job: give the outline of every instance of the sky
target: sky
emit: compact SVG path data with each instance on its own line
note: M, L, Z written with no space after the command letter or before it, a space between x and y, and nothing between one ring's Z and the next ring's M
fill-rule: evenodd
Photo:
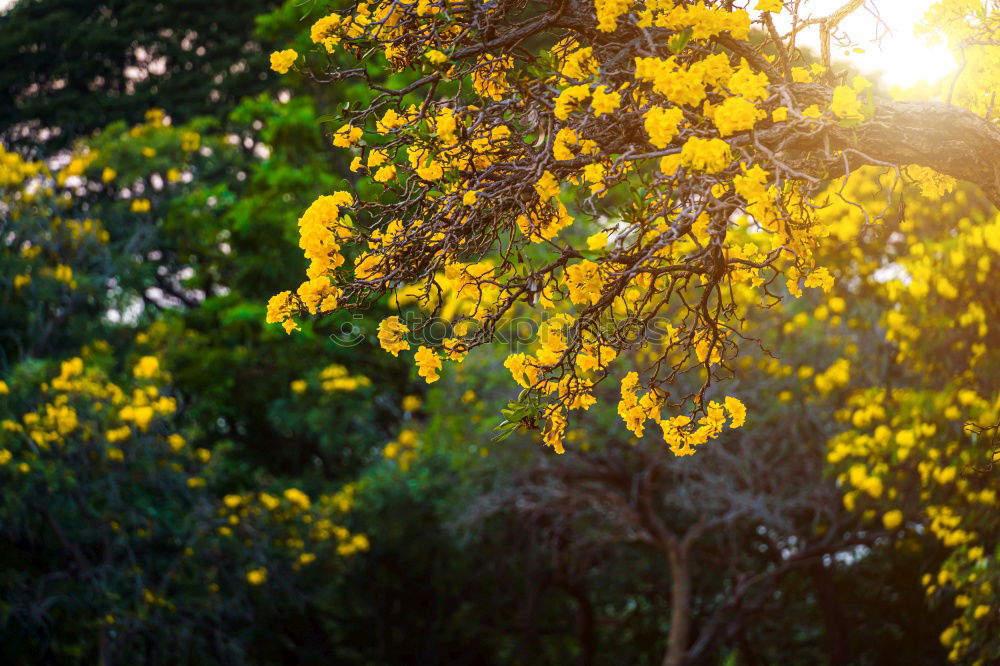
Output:
M929 46L914 34L914 27L921 19L926 11L937 0L867 0L864 7L857 9L840 24L841 28L863 52L846 54L833 43L831 50L833 60L852 65L868 75L882 72L881 80L889 86L907 87L921 82L934 83L954 72L957 66L955 59L943 44ZM818 18L828 15L844 4L847 0L805 0L802 4L801 14ZM814 26L802 39L802 43L818 50L819 34ZM883 26L866 7L877 6Z

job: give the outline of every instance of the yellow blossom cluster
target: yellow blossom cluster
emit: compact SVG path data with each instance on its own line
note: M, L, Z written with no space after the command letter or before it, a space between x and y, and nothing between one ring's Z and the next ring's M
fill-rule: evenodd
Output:
M287 73L298 56L296 51L292 49L273 52L270 57L270 63L271 69L281 74Z
M346 367L338 364L331 364L322 370L319 375L322 389L327 392L342 391L349 392L371 385L371 381L367 376L361 375L351 375Z
M740 400L728 395L722 404L712 401L708 404L703 417L695 421L683 413L666 419L661 418L661 410L665 403L665 396L659 395L655 389L640 394L639 375L634 371L628 373L621 383L621 399L618 405L618 412L628 428L637 437L643 436L646 420L652 420L661 427L666 445L674 455L685 456L695 453L696 448L719 436L727 424L732 428L742 427L746 419L746 408Z
M527 392L521 422L541 430L546 443L560 451L571 413L593 404L593 387L635 343L631 333L665 332L641 352L652 371L623 393L627 423L635 423L683 372L698 372L706 390L737 357L746 312L787 294L797 298L811 288L831 297L822 319L840 317L833 297L839 272L821 261L824 243L853 241L867 231L850 206L796 165L812 163L797 151L828 131L842 134L873 116L869 82L845 79L793 49L776 55L750 38L754 21L766 29L772 13L799 10L778 0L742 3L594 0L591 31L553 29L548 14L512 28L490 3L481 7L386 1L359 4L315 21L309 35L320 50L349 58L381 52L392 70L409 70L406 86L389 76L376 84L364 66L353 69L332 65L331 80L362 78L378 92L369 108L344 112L332 144L351 153L351 170L366 182L361 190L385 195L371 202L343 192L318 198L299 220L301 244L310 262L307 283L271 298L266 321L296 330L295 316L361 307L392 294L400 307L414 306L445 315L456 335L412 346L417 375L432 383L443 375L446 361L461 362L469 350L492 340L498 328L527 313L540 336L508 357L504 366ZM737 402L695 401L706 391L672 400L690 413L656 418L674 452L688 453L745 418ZM811 391L830 397L852 381L850 360L845 358L810 376ZM379 345L394 356L411 349L410 329L398 313L378 326ZM906 172L930 193L947 190L948 180L914 166ZM933 287L943 295L959 288L948 276L934 276ZM637 48L634 31L653 31L658 37ZM965 320L978 323L986 311L969 309ZM835 149L819 161L840 165ZM347 246L353 249L354 266L344 266ZM515 55L502 35L524 47ZM631 395L640 382L649 392Z
M48 458L76 454L77 449L91 451L98 456L112 462L125 461L127 449L120 443L149 432L153 424L173 415L177 408L176 399L166 395L144 375L145 370L159 363L154 357L144 357L135 367L135 375L144 384L134 386L130 392L108 379L100 365L88 369L82 357L75 357L61 363L59 373L39 387L40 403L17 418L4 418L2 432L12 437L10 445L19 440L32 443L30 447L15 446L2 455L9 462L16 456L22 456L21 471L26 473L36 467L48 464ZM166 447L176 451L176 434L161 440Z
M216 509L219 524L216 533L237 543L250 539L259 541L263 535L274 550L286 552L291 560L290 568L295 571L314 563L321 556L347 557L367 551L370 545L366 535L352 532L342 524L352 509L357 491L355 484L347 484L337 492L313 497L299 488L289 487L279 492L259 491L227 494L222 497ZM251 585L262 585L268 581L268 568L261 566L254 566L246 571L245 578Z
M0 143L0 188L12 188L38 176L47 174L48 170L43 162L33 162L24 160L19 154L7 151Z
M395 461L403 472L407 472L417 457L417 450L419 446L419 439L416 431L411 429L402 429L396 439L386 444L383 450L383 456L387 459Z
M955 598L956 618L940 638L953 661L973 663L995 636L996 562L995 544L998 535L995 520L1000 488L992 476L974 471L995 456L989 428L1000 418L1000 392L990 401L971 390L953 386L932 394L900 389L891 391L877 390L857 393L838 415L853 427L830 441L829 462L842 471L837 479L843 485L845 506L890 531L926 530L950 553L936 573L928 572L922 579L929 598ZM951 411L959 411L969 423L986 426L965 426L944 416Z

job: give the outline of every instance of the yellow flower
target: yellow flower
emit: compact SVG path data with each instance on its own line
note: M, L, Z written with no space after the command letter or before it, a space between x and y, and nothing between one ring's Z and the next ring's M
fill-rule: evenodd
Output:
M267 306L266 323L279 323L285 321L290 315L293 306L292 295L290 291L283 291L270 298Z
M331 285L327 277L322 276L303 282L295 292L306 306L310 313L315 314L321 310L330 311L336 309L337 301L341 294L341 290Z
M361 138L363 133L361 128L353 126L349 124L345 124L334 132L333 145L337 147L349 148L358 142Z
M564 454L563 442L565 430L567 423L565 410L559 409L551 414L543 434L543 439L546 445L552 447L557 454Z
M590 95L590 90L588 85L578 85L576 86L571 86L563 90L555 100L554 114L558 120L566 120L575 109L578 104L586 100Z
M293 49L285 49L287 50L273 52L270 56L270 66L272 70L282 74L287 73L298 56L297 52Z
M456 132L458 125L454 115L454 110L448 106L440 110L435 120L435 130L439 139L447 146L451 146L457 143Z
M415 355L415 361L418 367L418 374L426 379L427 383L432 383L440 378L438 372L442 366L442 362L439 356L431 349L424 346L420 346Z
M403 340L403 336L410 331L405 324L401 323L398 316L392 316L385 319L379 324L378 331L378 337L381 347L390 353L394 356L398 356L399 351L407 350L411 349L409 343Z
M192 152L198 149L200 145L200 135L196 132L184 131L181 135L181 149L187 152Z
M273 511L280 506L280 500L274 496L267 493L262 492L259 496L260 501L268 510Z
M586 304L595 305L600 299L603 286L603 281L598 264L588 260L584 260L566 268L566 283L569 290L570 301L578 305Z
M882 520L884 527L888 530L895 530L902 524L903 518L903 513L899 510L895 509L887 512L883 515Z
M0 395L4 395L9 394L9 388L7 384L2 380L0 380Z
M619 108L621 101L621 95L617 92L607 92L607 86L601 85L594 89L591 102L591 107L596 118L606 113L610 113Z
M547 200L559 194L559 184L552 173L546 170L538 180L534 187L541 200Z
M292 381L290 387L293 392L297 394L305 393L308 385L306 381L300 379Z
M159 372L159 362L157 358L153 356L142 356L133 369L133 373L136 378L143 378L150 379L156 376Z
M740 95L751 101L761 101L767 97L767 86L769 82L767 75L763 72L757 73L752 70L749 66L743 65L735 72L729 80L728 85L729 89L736 95Z
M826 267L821 267L812 271L806 278L804 285L807 287L821 287L823 291L828 293L834 284L834 279Z
M685 142L681 152L681 163L685 166L711 174L718 173L725 169L732 161L733 157L729 145L723 140L714 138L710 139L705 139L698 137L692 137Z
M267 581L267 569L262 567L260 568L251 570L246 573L246 579L251 585L258 586Z
M651 107L644 115L644 124L646 131L650 138L650 143L658 148L666 148L678 133L678 127L683 118L683 111L678 108Z
M420 397L413 395L408 395L403 398L401 405L404 411L412 412L421 409L422 403Z
M594 251L602 249L607 245L608 240L608 236L607 232L600 232L591 236L586 239L588 250Z
M729 427L738 428L744 425L746 417L746 406L738 399L731 396L727 396L724 401L726 410L732 419Z
M185 446L186 442L183 436L175 433L168 436L167 440L168 444L174 452L181 450Z
M578 144L578 138L576 132L570 128L561 128L556 135L553 144L553 155L556 160L563 161L572 159L576 156L570 147Z
M305 510L310 508L311 504L309 496L302 491L296 488L289 488L284 491L284 495L287 500L301 509Z
M627 13L632 6L631 0L595 0L594 5L598 22L597 29L606 33L614 32L617 28L617 23L620 16Z
M538 381L539 375L538 369L533 357L527 355L522 353L516 353L508 356L504 363L504 367L510 371L513 378L518 384L525 388L531 387Z
M310 32L311 41L318 44L323 44L328 52L332 52L334 46L340 42L340 37L334 34L342 22L342 17L338 14L331 14L316 21L312 26Z
M774 12L776 13L782 11L783 7L781 0L758 0L758 1L754 9L759 11Z
M432 64L437 65L441 64L447 61L447 56L440 51L435 49L427 50L424 55Z
M837 117L848 120L859 120L863 118L861 111L861 102L858 100L856 91L850 87L846 86L838 86L834 89L830 109Z
M816 104L812 104L804 109L802 112L802 116L810 118L818 118L822 116L822 112Z
M384 183L395 178L397 171L395 165L387 165L378 169L374 176L374 180L377 182Z
M737 132L753 129L756 121L764 117L764 112L759 109L751 102L742 97L729 97L715 108L714 121L721 136L728 136Z
M376 130L380 133L387 134L392 130L396 128L401 127L407 124L407 116L396 112L394 108L389 108L376 123Z

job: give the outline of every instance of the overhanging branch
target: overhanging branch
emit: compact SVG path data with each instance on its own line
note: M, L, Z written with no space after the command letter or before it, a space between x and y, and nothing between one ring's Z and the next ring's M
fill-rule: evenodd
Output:
M758 133L757 139L764 145L778 149L808 153L797 166L819 177L832 177L847 164L851 170L864 166L889 164L901 165L914 164L931 168L941 173L979 186L992 203L1000 209L1000 128L970 111L948 104L931 102L900 102L876 98L873 119L853 127L832 126L824 131L790 135L787 127L779 124ZM828 104L833 91L827 86L816 84L786 84L789 92L799 104ZM842 151L849 151L845 159Z

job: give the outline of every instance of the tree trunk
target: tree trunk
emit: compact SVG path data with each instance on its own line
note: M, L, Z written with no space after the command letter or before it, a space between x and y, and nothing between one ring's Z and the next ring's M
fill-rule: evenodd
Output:
M99 630L98 651L98 666L111 666L110 650L106 626L102 625Z
M671 592L671 616L667 650L662 662L663 666L683 666L689 641L690 625L690 572L688 559L689 551L686 543L671 544L668 551L672 577Z
M847 635L835 587L829 571L821 563L809 567L809 573L812 579L823 616L828 646L830 666L846 666L849 662L849 656L847 644Z
M587 593L586 587L582 585L573 585L568 588L571 595L577 603L577 628L581 650L579 666L594 666L597 649L597 641L595 611Z

